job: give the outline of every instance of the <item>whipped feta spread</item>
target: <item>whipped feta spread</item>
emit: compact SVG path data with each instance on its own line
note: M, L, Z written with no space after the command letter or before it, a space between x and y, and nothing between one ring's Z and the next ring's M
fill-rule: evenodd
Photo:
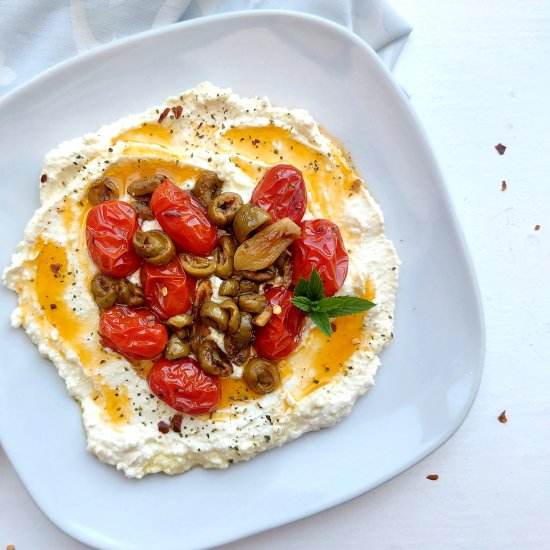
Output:
M24 236L4 276L4 283L19 294L19 305L12 315L13 327L23 326L41 354L50 359L67 385L69 394L80 403L90 452L134 478L153 472L181 473L196 465L211 468L223 468L293 439L306 432L333 425L348 414L357 398L372 386L379 363L378 354L392 337L393 315L399 262L391 242L385 238L382 212L351 165L349 158L319 127L307 111L272 106L266 98L244 98L208 83L168 99L164 104L121 119L90 134L62 143L46 155L40 180L41 205L27 225ZM87 211L86 190L95 179L108 176L124 191L129 183L141 176L163 173L183 189L190 189L197 174L204 170L215 171L224 183L223 191L237 191L247 203L257 181L269 166L282 162L292 164L302 171L308 191L308 218L324 217L339 225L349 254L349 274L338 294L363 296L377 303L368 313L334 319L336 331L329 340L307 319L299 348L279 363L282 385L275 392L261 396L248 392L237 367L231 379L222 380L222 402L218 411L200 416L183 415L181 432L160 433L158 423L169 422L176 412L150 392L146 378L150 365L131 361L101 346L98 331L100 312L90 292L90 281L98 271L87 253L84 230ZM159 227L155 221L142 223L145 230ZM139 282L138 271L129 280ZM221 346L223 339L213 335Z

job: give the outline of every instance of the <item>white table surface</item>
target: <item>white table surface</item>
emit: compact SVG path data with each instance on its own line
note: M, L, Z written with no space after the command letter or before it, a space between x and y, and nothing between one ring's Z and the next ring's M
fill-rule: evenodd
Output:
M473 254L484 303L487 329L486 363L480 391L471 413L454 437L430 457L384 486L343 505L310 518L225 546L224 550L337 548L356 549L550 549L550 58L550 4L543 0L392 0L394 6L415 28L394 72L397 79L405 88L425 127L442 168ZM45 518L31 500L0 449L0 548L13 543L17 550L74 550L87 548L62 533ZM497 416L505 409L509 420L505 425L497 421ZM500 142L508 147L503 157L493 147ZM425 479L431 473L439 474L437 482ZM501 192L501 180L507 181L507 191Z

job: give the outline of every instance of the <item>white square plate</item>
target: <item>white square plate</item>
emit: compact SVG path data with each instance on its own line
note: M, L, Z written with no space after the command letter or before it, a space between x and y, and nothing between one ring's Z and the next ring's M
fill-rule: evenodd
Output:
M98 547L112 549L200 548L220 544L318 512L374 488L422 459L449 438L463 421L473 401L481 374L484 346L482 315L475 278L466 247L430 148L409 103L370 48L345 29L317 18L281 12L252 12L195 20L130 38L79 57L54 68L0 101L0 168L3 190L0 206L0 263L5 266L38 202L38 181L43 155L61 141L87 133L126 114L138 112L206 79L245 96L267 95L275 105L304 108L347 148L385 214L388 236L394 241L402 263L394 341L384 353L375 388L358 401L350 416L331 429L308 434L291 443L225 470L195 470L180 476L151 475L139 481L128 479L87 452L78 405L67 396L64 384L48 361L41 358L22 330L11 329L8 319L17 299L5 287L0 291L2 360L0 371L0 435L3 446L32 497L52 521L75 538Z

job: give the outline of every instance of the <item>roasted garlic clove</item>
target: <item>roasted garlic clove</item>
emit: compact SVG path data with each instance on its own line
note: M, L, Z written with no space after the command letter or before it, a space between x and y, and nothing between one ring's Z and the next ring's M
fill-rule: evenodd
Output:
M300 236L301 232L300 227L288 218L283 218L262 230L251 238L246 240L237 248L234 258L234 268L240 271L244 270L257 271L264 269L272 265L289 245Z

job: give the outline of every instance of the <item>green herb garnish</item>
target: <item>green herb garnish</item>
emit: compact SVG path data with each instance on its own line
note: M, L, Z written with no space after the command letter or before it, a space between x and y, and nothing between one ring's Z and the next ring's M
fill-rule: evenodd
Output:
M294 305L307 314L310 318L319 328L323 334L330 337L333 332L330 321L331 318L351 315L369 310L377 304L365 299L353 296L344 296L324 297L324 286L321 278L316 269L313 269L308 282L306 279L300 278L295 288L293 296L291 300Z

